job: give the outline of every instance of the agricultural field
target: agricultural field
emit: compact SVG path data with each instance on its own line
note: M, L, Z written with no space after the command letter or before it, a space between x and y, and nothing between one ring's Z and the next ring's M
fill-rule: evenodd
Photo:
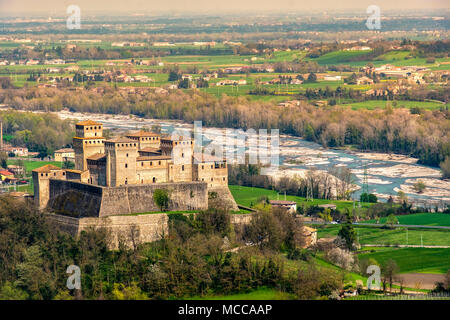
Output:
M354 228L357 233L357 237L360 244L367 245L373 244L376 245L414 245L435 246L450 246L450 230L440 229L429 229L411 228L399 227L394 229L382 228L383 227L360 226L354 225ZM318 227L318 238L335 237L337 236L340 229L340 225L328 225Z
M396 216L400 224L407 225L416 225L439 226L450 226L450 214L434 213L417 213L419 214L400 215ZM386 223L386 217L381 218L379 223L382 224ZM363 221L366 223L376 223L376 220Z
M269 190L261 188L230 185L229 188L234 198L238 204L248 207L257 204L259 198L263 196L267 196L271 200L285 200L284 194L279 194L274 190ZM337 209L344 209L346 208L351 209L353 206L353 201L336 200L316 199L310 201L306 201L306 198L302 197L286 195L286 200L292 201L296 201L298 206L304 205L308 207L311 206L323 204L336 204ZM368 204L364 204L364 206L368 206Z
M408 101L400 100L396 101L376 100L369 100L369 101L350 103L340 105L346 107L350 107L354 110L361 109L374 109L379 108L384 109L388 103L394 108L406 108L410 109L415 107L424 109L433 110L448 107L448 105L439 102L429 101Z
M446 273L449 268L450 270L450 248L389 248L389 250L382 250L374 249L375 252L358 254L359 260L372 258L381 265L385 263L387 260L392 259L396 262L399 268L399 273L430 273L441 274Z

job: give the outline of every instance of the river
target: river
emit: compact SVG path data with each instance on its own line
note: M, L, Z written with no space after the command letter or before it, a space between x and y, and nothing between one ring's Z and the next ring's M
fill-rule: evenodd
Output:
M273 177L301 175L313 167L319 170L327 170L333 166L346 166L353 172L355 184L360 188L353 194L353 199L358 199L361 192L366 168L369 193L375 193L382 200L386 200L390 195L395 196L399 190L405 192L410 200L417 205L433 208L436 206L443 207L450 203L450 181L440 179L440 169L417 164L417 159L401 155L376 153L364 153L347 150L324 148L316 143L307 141L301 138L287 135L280 135L280 166L278 170L270 173ZM155 124L160 124L163 133L170 133L176 128L181 128L192 131L193 125L179 121L165 120L145 119L132 116L101 114L93 114L73 113L65 111L55 113L62 119L75 119L82 120L91 119L104 123L104 128L119 131L137 130L145 126L149 128ZM220 143L224 136L225 128L203 128L204 140L211 140L215 143ZM413 184L418 180L422 180L426 186L425 192L418 194L413 189Z

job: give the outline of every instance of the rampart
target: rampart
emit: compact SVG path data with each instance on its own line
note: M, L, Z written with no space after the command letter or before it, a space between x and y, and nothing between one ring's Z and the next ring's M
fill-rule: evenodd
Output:
M171 211L184 210L206 210L208 207L208 197L207 184L203 182L192 182L164 183L141 185L125 185L117 187L103 187L72 181L51 179L49 185L49 196L48 209L55 213L71 217L79 218L90 217L102 217L123 214L153 212L160 211L153 198L154 191L160 189L167 190L169 195L169 201L167 209Z

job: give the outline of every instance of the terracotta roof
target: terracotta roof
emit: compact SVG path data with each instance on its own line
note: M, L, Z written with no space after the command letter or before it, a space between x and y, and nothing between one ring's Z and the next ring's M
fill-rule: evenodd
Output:
M63 149L56 150L55 153L70 153L72 152L73 154L74 150L75 149L69 148L61 148Z
M156 156L143 156L137 157L137 161L161 160L170 160L171 158L171 156L168 156L158 155Z
M120 137L111 139L105 141L106 144L106 142L115 143L135 143L135 141L131 139L124 137Z
M0 175L8 176L11 175L13 176L14 174L6 170L0 170Z
M154 137L159 136L161 135L156 133L150 132L149 132L141 130L142 131L135 132L127 135L127 137Z
M86 120L84 121L83 121L76 123L76 125L81 126L99 125L103 125L102 123L91 120Z
M62 170L62 169L56 166L49 164L48 164L33 170L33 172L44 173L49 173L51 171L58 170Z
M87 156L87 160L99 160L105 157L106 155L102 153L96 153L92 155L88 157Z
M206 154L200 153L196 153L194 154L194 158L197 162L201 163L206 162L225 162L225 160L221 158L217 157L213 155Z
M293 205L297 203L295 201L279 200L269 200L270 204L275 205Z

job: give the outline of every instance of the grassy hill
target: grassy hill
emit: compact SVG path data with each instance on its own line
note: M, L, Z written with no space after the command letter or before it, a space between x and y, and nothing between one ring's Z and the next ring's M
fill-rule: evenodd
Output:
M373 253L363 253L358 255L359 260L373 258L381 265L389 259L395 260L400 269L400 273L420 272L421 273L446 273L449 268L450 270L450 249L442 249L438 248L434 249L428 248L397 248L395 249L378 251Z
M397 216L400 224L411 225L417 225L440 226L450 226L450 214L432 213L418 213L420 214L401 215ZM384 224L387 218L380 218L380 224ZM374 220L363 221L369 223L375 223L377 222Z

